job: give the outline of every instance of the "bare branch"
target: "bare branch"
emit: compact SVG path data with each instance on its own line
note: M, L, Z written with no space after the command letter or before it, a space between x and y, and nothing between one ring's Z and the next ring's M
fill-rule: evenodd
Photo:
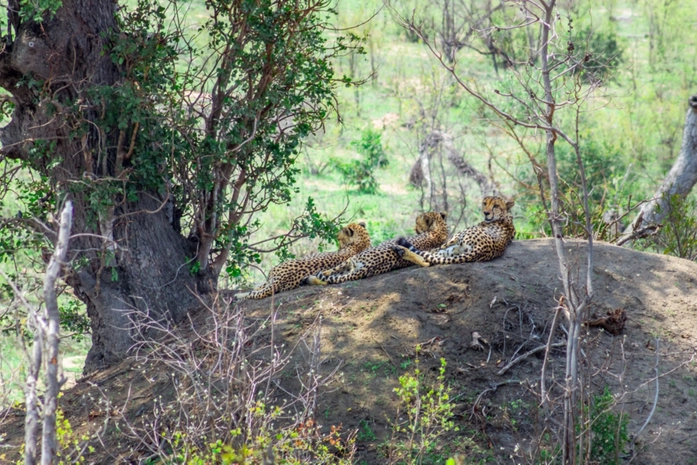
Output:
M495 374L499 375L503 375L511 368L515 365L533 355L537 353L547 349L547 345L543 345L535 348L519 356L512 360L502 368ZM561 347L567 344L564 342L559 342L551 345L551 347Z
M44 289L45 309L47 324L47 332L45 338L47 361L47 375L46 390L44 398L42 446L42 465L51 465L58 451L58 445L56 441L56 415L58 391L60 386L58 376L59 338L60 318L55 286L62 266L66 259L72 223L73 207L71 201L67 201L62 211L57 244L48 266L44 280Z

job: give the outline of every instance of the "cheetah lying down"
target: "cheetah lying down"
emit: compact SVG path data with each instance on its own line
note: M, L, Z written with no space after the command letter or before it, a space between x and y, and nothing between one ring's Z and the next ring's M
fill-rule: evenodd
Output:
M262 299L277 293L298 287L303 279L312 274L339 264L360 252L370 247L370 238L363 222L349 224L338 233L339 251L321 253L302 258L290 260L280 264L270 271L267 282L250 292L235 295L238 300L253 299Z
M456 235L442 247L432 250L424 250L420 247L403 238L399 238L392 248L400 257L424 267L435 264L449 264L491 260L502 255L514 237L515 231L510 210L514 205L514 201L494 196L484 197L482 205L485 220L477 225L467 228Z
M409 261L403 259L391 248L395 246L395 239L383 243L378 246L369 248L334 268L318 273L303 280L303 284L323 285L328 284L335 284L364 278L384 273L412 265ZM427 212L419 215L416 220L415 230L417 234L408 239L419 247L429 249L437 247L444 243L447 237L447 225L445 221L446 212Z

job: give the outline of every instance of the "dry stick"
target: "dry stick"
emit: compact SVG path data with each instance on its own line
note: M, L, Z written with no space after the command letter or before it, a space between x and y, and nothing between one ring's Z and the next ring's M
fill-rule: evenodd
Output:
M564 418L565 440L564 445L565 461L572 464L576 463L573 455L576 448L576 442L575 427L576 423L575 409L578 403L578 366L579 368L578 354L580 335L580 307L575 307L571 313L571 318L569 322L569 334L566 344L566 371L565 375L566 383L564 397Z
M322 317L320 314L316 319L315 328L313 332L311 346L304 342L305 346L310 352L309 369L307 375L307 383L306 390L309 397L305 403L304 408L307 413L313 418L315 414L317 397L320 384L318 378L320 375L320 368L322 363L321 354L321 339ZM301 378L300 381L301 385L306 386ZM311 403L308 407L307 402Z
M639 430L634 436L632 443L632 447L636 439L643 431L649 422L653 415L655 411L657 405L659 394L659 359L660 355L659 350L659 343L660 339L656 337L656 361L654 369L656 376L656 384L655 395L653 405L651 410L646 420L642 426Z
M690 358L682 362L678 365L660 375L660 377L665 377L670 374L693 362L694 359L697 354L695 351ZM636 385L636 389L632 392L637 392L638 389L643 387L651 382L656 378L652 378L645 382L640 384Z
M52 317L50 310L55 309L55 322L46 323L26 300L21 292L15 286L3 272L2 274L17 295L30 312L29 319L33 322L34 330L34 340L25 389L25 403L26 407L25 424L25 465L32 465L37 463L37 441L39 418L37 403L36 388L42 360L42 335L47 333L49 340L49 369L44 407L44 434L42 456L42 463L51 463L54 454L46 454L47 447L55 453L55 419L56 401L58 389L57 375L58 337L58 312L55 293L55 282L61 265L52 277L52 265L56 260L63 261L67 251L67 245L72 219L72 205L69 200L65 206L62 214L58 240L54 254L48 267L44 284L44 291L48 316ZM52 301L50 301L51 294L46 292L46 286L50 281L53 286ZM50 439L46 437L46 429L54 431ZM47 416L51 411L53 416ZM52 423L47 427L47 421ZM51 377L53 368L53 380ZM51 304L55 305L49 308Z
M472 406L471 411L471 416L474 416L476 408L479 404L484 395L490 392L495 392L499 387L509 385L516 384L520 385L522 383L517 380L507 380L493 385L491 387L484 390L480 393L475 401Z
M558 323L558 318L562 308L561 306L557 306L551 327L546 347L541 374L540 395L541 399L540 406L544 409L546 413L549 413L547 403L546 373L546 370L552 346L553 337Z
M61 270L61 266L65 259L67 254L72 222L73 209L71 201L67 201L62 211L57 244L46 271L43 288L44 294L47 325L46 343L47 361L47 384L44 399L42 442L42 465L49 465L54 462L54 458L57 452L56 433L56 414L58 393L60 386L58 378L59 334L59 312L55 285Z
M676 441L680 444L681 444L693 438L696 438L697 436L697 434L693 434L679 441Z
M516 364L532 355L541 351L547 349L547 345L543 345L531 350L520 356L512 360L496 373L498 375L502 375L512 367ZM551 345L551 347L561 347L567 344L565 342L556 343Z

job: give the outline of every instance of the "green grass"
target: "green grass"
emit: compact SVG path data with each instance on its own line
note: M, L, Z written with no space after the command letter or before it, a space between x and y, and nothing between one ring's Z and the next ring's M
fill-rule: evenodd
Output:
M377 437L371 427L369 422L365 420L361 420L359 424L359 430L357 436L357 440L360 442L367 442L376 441Z

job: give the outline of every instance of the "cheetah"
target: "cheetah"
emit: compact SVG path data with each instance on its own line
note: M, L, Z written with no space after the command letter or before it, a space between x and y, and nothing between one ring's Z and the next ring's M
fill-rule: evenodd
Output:
M400 257L423 267L436 264L450 264L491 260L502 255L507 247L511 242L515 234L515 229L510 211L515 201L493 196L484 197L482 204L485 220L460 232L444 245L438 249L428 251L400 237L392 248Z
M409 261L402 259L391 249L396 245L396 240L389 240L375 247L370 248L358 254L334 268L318 273L314 276L309 276L303 280L303 284L321 285L341 283L373 276L412 265ZM425 249L435 248L443 244L447 238L447 225L445 219L447 215L445 212L429 212L420 214L417 218L415 230L417 235L410 237L409 241Z
M262 299L278 293L298 287L303 279L312 274L339 264L353 256L369 248L371 244L369 235L365 227L365 222L347 224L338 234L339 251L320 253L297 259L289 260L271 269L266 283L249 292L235 295L238 300L257 299Z

